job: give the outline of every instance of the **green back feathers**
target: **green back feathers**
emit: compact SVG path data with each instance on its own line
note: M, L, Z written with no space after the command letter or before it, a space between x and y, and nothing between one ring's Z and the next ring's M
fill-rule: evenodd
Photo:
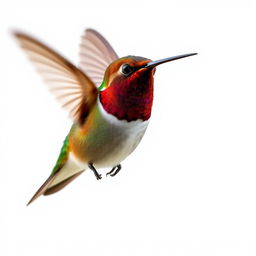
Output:
M65 139L62 147L58 158L56 163L52 171L52 174L56 173L66 162L68 158L69 146L69 135L67 135Z
M106 89L106 83L103 79L103 81L98 89L98 91L102 91L102 90Z

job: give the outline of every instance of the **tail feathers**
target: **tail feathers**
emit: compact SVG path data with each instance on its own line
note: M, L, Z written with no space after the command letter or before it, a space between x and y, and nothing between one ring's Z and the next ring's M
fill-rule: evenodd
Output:
M57 192L62 189L66 186L83 172L84 172L84 170L77 172L72 175L69 176L64 179L59 180L60 175L61 177L62 171L63 170L59 170L59 171L50 175L50 176L43 184L38 190L28 203L27 206L30 204L40 196L43 195L49 195ZM58 182L55 181L58 180Z
M71 176L57 184L49 187L48 189L44 191L43 195L50 195L59 191L69 184L71 182L82 173L85 171L83 170Z
M68 135L65 140L61 149L61 151L56 163L50 176L43 184L38 190L28 203L27 205L31 204L32 202L42 195L49 195L54 193L62 189L82 173L85 170L81 170L81 166L77 165L77 163L69 154L69 135Z
M48 188L51 184L55 178L56 176L56 174L53 174L49 176L49 177L37 191L27 204L27 206L30 204L40 196L43 195Z

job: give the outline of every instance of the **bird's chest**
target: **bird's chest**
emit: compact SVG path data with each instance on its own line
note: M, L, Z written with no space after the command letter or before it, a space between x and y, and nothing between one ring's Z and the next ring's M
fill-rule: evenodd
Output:
M138 145L142 138L146 130L148 123L148 121L139 120L128 122L124 120L119 120L112 115L105 112L101 105L99 108L102 119L101 126L94 130L92 134L92 138L98 138L98 142L94 144L92 143L89 149L92 160L96 166L101 167L105 167L114 166L118 164L124 160L129 154L131 154Z
M128 122L124 120L119 120L112 115L105 112L101 105L98 108L97 118L92 123L92 129L88 129L87 133L84 137L83 142L80 142L80 157L84 159L87 162L92 162L98 168L111 167L116 165L123 161L137 146L142 138L146 130L148 123L148 121L139 120Z
M97 155L97 159L95 159L95 164L101 166L112 166L116 165L120 163L130 154L131 154L138 145L142 138L146 130L148 122L144 123L145 122L139 122L135 123L122 123L117 126L109 123L109 128L104 138L104 142L99 145L100 154L94 154Z

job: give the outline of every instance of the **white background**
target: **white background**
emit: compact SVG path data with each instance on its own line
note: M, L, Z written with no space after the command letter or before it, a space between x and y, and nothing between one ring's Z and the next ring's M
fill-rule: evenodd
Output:
M256 9L253 2L240 0L190 1L92 1L12 1L0 2L0 146L0 255L34 256L95 255L99 256L184 255L256 255L256 85L255 81ZM136 151L123 162L123 170L114 178L106 178L98 182L89 170L61 192L48 197L42 197L27 208L26 203L50 173L71 123L66 113L53 99L30 64L9 33L11 29L22 29L41 39L62 53L74 63L78 63L78 47L82 31L89 27L97 29L108 39L120 56L131 54L157 59L190 52L199 52L196 56L159 66L155 76L155 101L150 125L144 138Z

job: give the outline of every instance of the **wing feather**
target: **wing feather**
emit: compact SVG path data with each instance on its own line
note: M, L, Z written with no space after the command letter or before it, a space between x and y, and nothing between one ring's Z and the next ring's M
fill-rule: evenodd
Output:
M95 104L97 97L97 88L90 78L66 59L50 48L32 37L20 32L15 32L14 34L20 44L36 67L48 86L48 87L51 92L61 104L65 108L68 110L71 117L75 122L83 123L92 106Z
M98 87L100 86L103 80L105 71L109 65L115 60L118 59L118 56L106 39L96 31L92 29L87 29L82 37L80 48L80 65L81 69L85 72L96 85Z

